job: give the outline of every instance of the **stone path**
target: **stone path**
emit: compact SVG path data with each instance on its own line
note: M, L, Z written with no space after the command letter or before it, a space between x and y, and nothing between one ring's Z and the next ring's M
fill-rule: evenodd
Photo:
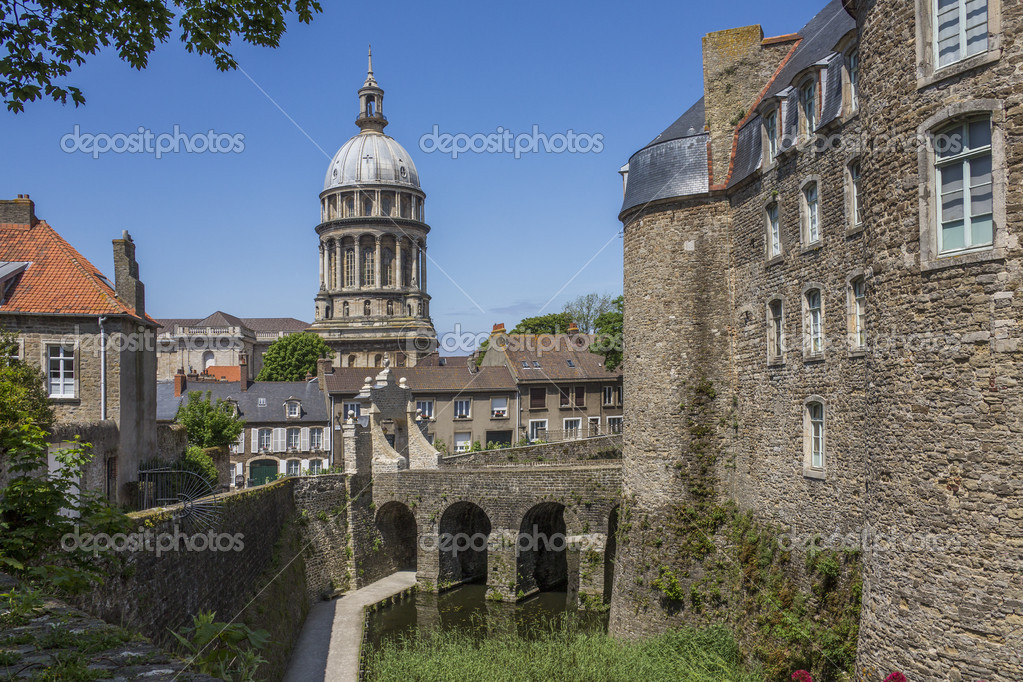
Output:
M400 593L416 584L415 571L400 571L332 601L316 603L310 610L292 655L283 682L357 682L359 674L359 658L363 632L364 608Z

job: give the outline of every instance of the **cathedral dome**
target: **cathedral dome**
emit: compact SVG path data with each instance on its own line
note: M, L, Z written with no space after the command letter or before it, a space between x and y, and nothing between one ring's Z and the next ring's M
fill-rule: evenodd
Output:
M367 130L356 135L343 145L331 160L325 179L324 190L348 186L359 186L373 184L385 184L420 188L418 174L409 154L399 143L389 136L381 132Z

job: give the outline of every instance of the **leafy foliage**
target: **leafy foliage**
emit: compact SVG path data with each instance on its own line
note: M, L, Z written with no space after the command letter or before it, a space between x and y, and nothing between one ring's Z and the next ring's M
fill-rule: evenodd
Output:
M253 631L246 624L215 622L215 612L201 611L193 620L193 626L171 633L178 641L184 654L191 660L191 664L201 672L232 682L247 682L255 679L256 672L260 665L267 661L258 653L267 646L270 635L264 630Z
M205 453L202 448L190 444L177 466L183 470L192 472L206 479L214 488L218 482L218 474L216 466L212 458Z
M201 448L224 446L235 442L243 430L245 421L236 416L231 405L225 401L218 399L213 403L209 390L204 395L199 392L189 392L187 401L180 405L174 422L184 425L187 432L189 444Z
M54 419L45 386L45 377L42 372L14 358L17 347L17 335L0 329L0 432L15 428L29 419L45 431L51 427ZM5 447L0 441L0 452Z
M567 312L561 312L525 318L518 323L510 332L512 334L553 334L566 333L573 320L571 315Z
M212 56L217 69L224 71L237 69L237 62L227 50L236 36L252 45L276 48L286 29L286 22L294 13L301 23L311 23L314 14L323 11L317 0L249 0L225 3L208 0L101 0L85 3L68 0L0 0L0 39L6 52L0 59L0 93L9 111L24 111L24 104L44 97L66 104L69 96L77 107L86 101L79 87L54 83L68 76L90 56L111 45L122 60L140 71L147 67L149 55L172 35L172 22L176 21L186 51Z
M94 493L79 491L77 474L91 459L88 443L58 451L55 456L59 466L56 471L48 473L48 449L45 432L30 420L15 428L3 431L10 480L0 491L0 567L33 582L70 592L79 591L102 578L100 570L87 552L61 552L61 540L65 535L78 533L106 533L111 535L129 530L131 525L127 517ZM71 515L72 510L78 514L77 518Z
M582 333L595 333L597 321L601 315L614 311L618 299L613 299L610 294L589 293L578 297L565 304L564 311L575 322Z
M334 356L333 352L318 334L305 332L286 336L273 343L266 352L263 359L263 367L257 377L257 381L300 381L305 379L307 374L317 375L317 359Z
M623 357L623 331L624 309L624 296L618 296L612 303L612 309L601 313L595 320L594 325L597 336L590 350L603 356L605 368L612 371L621 365Z

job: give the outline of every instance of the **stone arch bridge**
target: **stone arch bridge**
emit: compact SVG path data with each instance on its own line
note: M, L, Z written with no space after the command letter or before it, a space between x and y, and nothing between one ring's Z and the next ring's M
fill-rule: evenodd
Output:
M488 598L502 600L523 599L538 591L562 589L586 607L610 600L618 507L621 495L621 435L490 451L443 456L429 444L417 425L414 401L403 380L394 382L387 367L355 398L362 403L360 420L350 419L341 427L346 472L351 472L349 522L358 585L366 584L398 570L415 569L420 588L437 591L465 583L486 583Z

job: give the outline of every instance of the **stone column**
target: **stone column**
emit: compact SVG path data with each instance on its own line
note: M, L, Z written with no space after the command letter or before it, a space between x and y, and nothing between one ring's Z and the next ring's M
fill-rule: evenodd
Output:
M515 602L518 588L516 545L518 534L514 529L499 529L492 530L488 539L487 560L487 596L492 599L499 595L502 601Z
M335 275L334 290L340 290L343 286L344 282L343 277L343 243L341 239L334 239L334 248L332 252L332 267Z
M325 250L324 243L321 241L319 245L319 268L320 288L322 290L327 288L327 282L325 278L327 272L325 260Z
M396 267L395 287L400 288L404 286L403 276L404 270L404 255L402 245L404 239L396 236L395 241L396 259L395 257Z
M382 271L382 236L378 234L375 238L374 278L374 287L379 289L382 285L381 273Z
M412 249L412 259L411 286L415 288L419 287L419 266L420 248L418 242L413 242Z

